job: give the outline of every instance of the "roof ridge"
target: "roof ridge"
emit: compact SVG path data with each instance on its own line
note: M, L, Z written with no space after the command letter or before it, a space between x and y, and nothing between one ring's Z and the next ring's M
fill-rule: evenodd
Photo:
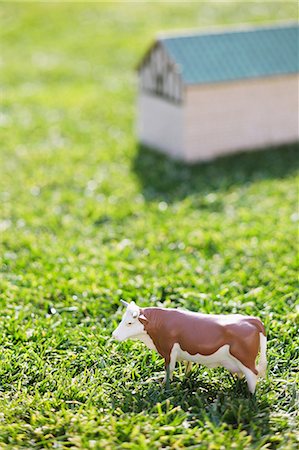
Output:
M256 31L263 30L283 29L295 27L299 29L298 23L294 20L285 20L287 21L272 22L268 22L261 25L249 23L237 24L231 24L227 26L218 26L211 28L206 27L201 29L194 29L163 31L157 34L156 41L162 42L166 40L173 39L181 39L191 37L201 37L206 35L209 36L225 34L243 33Z

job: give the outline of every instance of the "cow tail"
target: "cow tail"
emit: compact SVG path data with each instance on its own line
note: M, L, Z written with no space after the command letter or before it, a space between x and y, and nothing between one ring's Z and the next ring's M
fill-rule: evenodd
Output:
M267 346L267 337L261 332L259 333L260 337L260 354L258 366L257 365L258 375L260 377L265 377L266 373L267 365L267 358L266 354Z

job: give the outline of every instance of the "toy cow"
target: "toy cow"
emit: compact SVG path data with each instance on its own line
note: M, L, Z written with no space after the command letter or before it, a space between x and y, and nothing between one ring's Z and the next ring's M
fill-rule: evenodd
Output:
M211 368L222 366L241 377L245 375L249 390L253 395L256 386L257 376L265 375L267 365L266 352L267 340L263 324L258 318L236 314L220 315L213 315L198 313L182 310L152 307L146 308L139 308L132 300L131 304L121 300L127 308L121 322L112 334L115 339L122 341L128 338L138 339L145 343L150 349L154 349L164 358L166 371L164 382L168 384L172 377L176 362L182 360L187 361L186 372L190 370L193 361ZM258 367L256 367L256 358L260 348L260 358Z

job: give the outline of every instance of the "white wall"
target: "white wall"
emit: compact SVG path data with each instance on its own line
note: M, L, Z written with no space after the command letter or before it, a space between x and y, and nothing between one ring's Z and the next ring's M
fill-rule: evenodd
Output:
M219 155L235 152L239 150L259 148L298 140L298 75L285 76L208 85L187 86L185 94L186 98L186 104L184 118L184 142L186 150L184 159L188 161L207 160Z
M183 109L181 105L170 102L153 95L141 92L138 97L137 124L137 133L140 142L155 149L161 150L174 157L184 159L183 136Z

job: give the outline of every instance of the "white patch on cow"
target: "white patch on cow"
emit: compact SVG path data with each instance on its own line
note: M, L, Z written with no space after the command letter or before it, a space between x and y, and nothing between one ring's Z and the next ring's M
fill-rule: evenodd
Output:
M227 344L220 347L217 351L210 355L203 355L198 353L194 355L191 354L186 351L182 350L178 343L174 344L171 354L174 350L178 360L185 360L193 362L204 365L209 368L214 368L219 366L223 366L232 372L238 372L239 370L238 366L235 359L233 359L229 351L229 345Z
M157 351L157 350L156 346L155 346L153 341L146 331L143 331L145 332L133 338L134 339L136 339L142 341L149 349Z
M170 362L169 366L170 370L170 378L172 378L172 373L174 369L176 361L184 360L193 362L204 365L209 368L214 368L220 366L224 367L232 373L237 373L239 376L242 372L245 375L250 392L254 393L257 380L257 376L248 368L241 363L237 358L230 354L228 344L221 346L217 351L210 355L203 355L198 353L194 355L191 354L186 351L182 350L179 344L175 343L171 351L170 356Z

